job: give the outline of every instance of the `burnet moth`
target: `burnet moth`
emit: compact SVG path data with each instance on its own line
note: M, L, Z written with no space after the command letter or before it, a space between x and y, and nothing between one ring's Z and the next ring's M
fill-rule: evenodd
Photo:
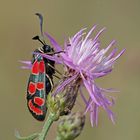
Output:
M40 41L43 46L35 50L33 55L32 62L31 74L30 75L27 90L27 105L29 110L35 119L40 120L38 121L43 121L45 118L47 110L46 100L47 96L52 89L53 87L53 75L55 72L54 68L55 62L46 58L42 57L41 53L42 54L47 54L47 53L51 55L52 54L53 56L54 50L50 46L45 43L44 39L42 40L38 37L40 36L37 36L33 37L33 40L37 40ZM37 13L36 15L39 17L40 21L40 27L42 38L43 36L42 28L43 18L41 14Z

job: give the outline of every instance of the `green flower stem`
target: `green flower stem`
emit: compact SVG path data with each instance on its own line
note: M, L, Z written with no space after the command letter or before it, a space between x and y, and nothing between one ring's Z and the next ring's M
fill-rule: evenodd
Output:
M46 134L47 136L48 131L54 120L54 115L51 113L50 113L47 120L44 125L42 131L39 135L39 140L45 140Z

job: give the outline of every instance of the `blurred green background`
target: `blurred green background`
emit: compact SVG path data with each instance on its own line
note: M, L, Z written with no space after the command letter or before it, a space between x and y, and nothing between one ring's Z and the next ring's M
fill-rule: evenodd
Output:
M112 39L116 39L118 43L116 46L120 50L126 47L126 52L118 61L113 72L108 76L99 80L99 83L102 87L107 88L111 87L116 88L122 92L116 95L117 101L113 110L116 114L117 120L115 126L109 120L105 112L101 110L99 117L99 124L96 128L91 128L88 116L87 115L86 124L84 130L77 140L136 140L140 139L140 82L139 84L140 76L140 0L54 0L1 0L0 9L0 63L0 73L1 71L0 81L0 140L15 140L14 133L15 129L19 130L22 136L25 136L41 130L43 123L35 121L27 109L26 102L26 88L30 71L20 69L21 64L17 61L31 59L31 52L40 45L38 42L32 41L33 36L40 33L39 30L39 23L37 18L34 14L37 12L43 13L45 19L44 26L44 31L48 31L51 35L55 37L58 42L62 44L65 37L71 36L84 27L91 28L93 24L99 24L98 28L107 27L107 31L102 36L102 47L107 46ZM47 140L55 138L56 122L51 128ZM81 105L76 105L81 109L82 109Z

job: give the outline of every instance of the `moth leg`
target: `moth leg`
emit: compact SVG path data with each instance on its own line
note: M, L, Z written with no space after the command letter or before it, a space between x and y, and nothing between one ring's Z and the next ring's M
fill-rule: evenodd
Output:
M62 73L60 72L54 67L48 63L48 67L49 65L52 69L56 70L54 71L56 72L62 76Z

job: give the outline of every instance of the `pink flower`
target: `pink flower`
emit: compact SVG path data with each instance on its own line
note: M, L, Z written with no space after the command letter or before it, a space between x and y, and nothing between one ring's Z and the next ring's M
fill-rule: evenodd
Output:
M106 94L109 92L114 92L113 90L109 89L105 89L101 88L95 83L95 79L102 77L108 74L112 71L113 67L114 64L119 57L124 53L125 49L123 49L120 53L116 54L118 48L114 48L111 52L111 53L107 55L108 50L112 48L112 47L115 43L115 39L104 49L99 48L101 44L99 38L101 34L105 29L106 28L101 29L94 38L90 37L92 33L96 28L96 25L92 27L92 28L86 35L85 30L87 29L82 29L72 37L68 39L70 40L69 41L64 43L64 49L62 49L54 39L47 33L45 33L50 40L51 43L55 49L56 53L57 52L63 51L63 53L53 55L42 54L43 57L50 59L56 62L56 63L63 64L66 72L67 78L63 82L59 84L55 92L54 91L54 95L58 94L62 90L70 83L74 80L76 80L79 76L78 80L80 81L80 86L79 90L82 98L86 106L86 108L85 113L89 112L90 113L90 117L91 123L92 126L97 125L98 119L98 113L99 107L102 107L107 113L110 119L114 122L114 117L113 112L109 109L114 103L113 97L112 97ZM88 92L89 99L87 101L85 93L81 92L84 87ZM29 67L31 66L27 63Z

